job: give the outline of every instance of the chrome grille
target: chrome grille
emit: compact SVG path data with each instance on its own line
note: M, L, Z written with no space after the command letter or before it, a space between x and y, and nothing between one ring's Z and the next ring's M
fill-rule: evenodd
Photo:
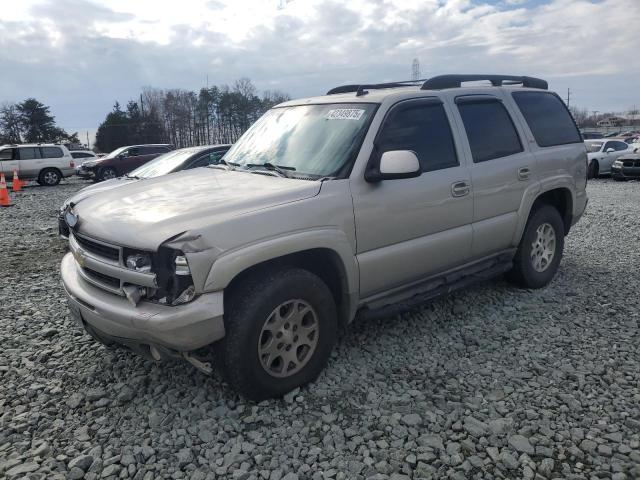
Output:
M69 247L75 259L80 274L86 281L99 288L118 295L124 295L123 286L128 285L134 285L151 288L157 288L156 275L152 273L143 273L126 268L124 264L123 253L124 248L82 235L72 231L69 236Z
M78 244L86 251L105 258L115 261L120 261L120 253L121 249L104 243L95 241L84 236L74 233L74 236Z

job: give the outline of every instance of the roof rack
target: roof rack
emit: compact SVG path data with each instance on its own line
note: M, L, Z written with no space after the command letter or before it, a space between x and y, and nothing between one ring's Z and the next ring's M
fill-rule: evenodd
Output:
M450 74L437 76L429 79L411 80L397 81L385 83L371 84L356 84L344 85L335 87L328 91L326 95L356 92L356 96L365 95L369 90L378 89L395 88L421 85L421 90L436 90L461 87L463 82L480 81L489 81L494 86L502 86L522 84L523 87L548 90L548 82L540 78L525 76L499 75L485 74Z
M335 87L328 91L326 95L329 95L345 93L356 92L356 96L361 96L367 93L367 90L378 89L394 88L412 86L417 86L424 83L428 79L421 79L417 80L408 80L374 84L354 84Z
M463 82L480 81L489 81L494 86L501 86L522 84L523 87L534 88L548 90L548 82L539 78L524 76L501 75L483 74L452 74L437 76L429 79L424 82L421 88L423 90L437 90L451 88L459 88Z

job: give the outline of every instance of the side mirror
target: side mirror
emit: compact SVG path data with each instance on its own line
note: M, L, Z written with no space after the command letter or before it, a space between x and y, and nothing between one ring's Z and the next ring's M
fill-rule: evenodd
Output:
M374 182L385 180L411 178L420 176L422 172L419 161L415 153L409 150L396 150L392 151L387 151L382 154L378 171L368 172L365 176L365 181Z
M606 153L611 153L615 151L615 149L613 148L608 148L606 151Z

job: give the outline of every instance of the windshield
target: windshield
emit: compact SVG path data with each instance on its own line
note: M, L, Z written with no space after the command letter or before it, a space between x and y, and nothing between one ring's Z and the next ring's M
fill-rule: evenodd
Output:
M128 175L132 177L145 178L150 178L167 174L179 167L188 159L198 152L198 150L190 149L182 149L178 150L174 150L159 156L153 160L134 170L130 173Z
M121 153L125 151L128 147L124 146L126 147L121 147L111 152L103 158L112 158L116 157Z
M603 143L604 142L585 142L586 148L587 146L587 151L588 153L592 153L599 152L602 147Z
M369 121L377 106L373 104L357 103L353 104L333 104L309 105L275 108L264 114L240 139L229 151L223 159L231 165L238 164L239 168L249 168L268 163L278 167L287 172L287 176L295 177L310 176L319 178L327 176L339 176L354 157L363 139Z

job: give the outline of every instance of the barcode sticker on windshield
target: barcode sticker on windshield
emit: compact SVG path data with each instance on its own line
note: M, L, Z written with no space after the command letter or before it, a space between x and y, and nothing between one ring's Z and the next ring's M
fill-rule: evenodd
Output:
M353 120L359 120L362 116L365 110L361 109L333 109L328 111L325 118L328 119Z

